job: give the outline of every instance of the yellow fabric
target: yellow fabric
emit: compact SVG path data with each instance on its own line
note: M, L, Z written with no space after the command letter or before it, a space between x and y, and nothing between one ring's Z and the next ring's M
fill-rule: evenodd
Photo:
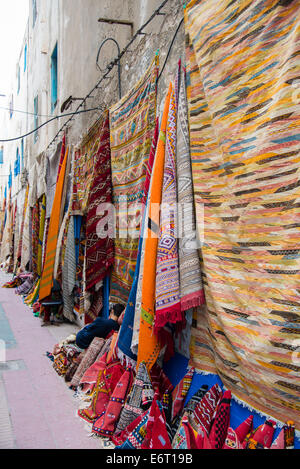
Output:
M59 228L61 209L61 203L65 177L66 167L68 156L68 148L67 148L57 183L53 205L50 219L46 252L44 267L41 279L39 297L40 301L49 296L50 295L53 282L53 275L55 258Z
M149 211L147 235L145 251L142 292L142 302L138 350L137 369L143 360L148 370L153 366L159 354L161 348L159 340L153 331L153 326L155 302L156 259L157 248L158 244L159 214L159 208L161 201L164 169L165 155L166 130L172 85L170 84L166 99L161 125L153 171L153 180L149 200L150 206Z

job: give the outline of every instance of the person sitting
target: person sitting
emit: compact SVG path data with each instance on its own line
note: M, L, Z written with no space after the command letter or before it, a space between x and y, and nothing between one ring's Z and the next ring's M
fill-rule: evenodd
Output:
M95 337L106 338L111 331L118 331L121 323L121 316L125 308L122 304L115 304L110 310L110 314L108 319L101 317L97 317L92 323L85 326L77 333L76 338L76 344L79 348L84 349L88 348L90 344Z

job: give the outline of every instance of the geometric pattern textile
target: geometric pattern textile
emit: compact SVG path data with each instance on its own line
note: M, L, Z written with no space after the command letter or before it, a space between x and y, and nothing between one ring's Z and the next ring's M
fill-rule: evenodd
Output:
M109 119L108 110L103 115L99 129L99 146L96 154L94 157L94 163L93 176L88 197L87 219L86 226L86 289L91 290L93 286L104 278L108 269L113 262L114 254L114 247L113 240L107 232L105 236L100 236L97 229L100 224L101 220L103 221L105 213L102 206L101 212L99 213L102 204L112 204L112 188L111 175L110 152Z
M157 331L168 323L175 323L182 320L180 297L177 229L178 231L177 202L176 163L175 164L176 150L176 133L177 111L175 91L172 87L166 132L166 148L164 170L164 176L161 203L160 228L157 252L156 271L156 289L155 293L156 303L156 308L154 326L154 330Z
M134 88L110 109L110 127L111 161L113 193L113 200L116 211L115 256L111 280L111 301L122 303L126 305L133 279L137 257L139 236L141 227L142 201L144 194L147 167L156 123L156 94L157 90L156 83L158 72L158 56L156 55L149 68Z
M299 230L300 203L299 164L300 137L299 94L295 87L300 74L299 51L300 46L299 1L257 0L225 1L203 0L191 0L184 10L186 37L187 90L193 182L198 231L203 259L202 268L205 291L208 334L204 341L206 348L213 354L216 371L232 394L250 407L281 421L294 420L296 429L300 430L300 408L299 361L295 360L295 352L299 346L299 289L300 267ZM199 355L192 355L192 362L196 369L206 372L210 371Z
M156 361L162 346L159 339L153 331L153 327L155 311L156 262L157 255L159 228L159 211L157 208L161 203L165 157L166 137L166 131L172 86L171 82L166 97L161 121L160 130L155 161L153 167L151 186L149 193L147 208L147 215L145 223L145 241L143 250L145 245L144 256L141 260L143 269L142 275L141 302L141 311L139 329L137 367L143 360L149 371ZM136 339L136 334L134 329L133 338ZM140 311L138 309L135 314Z

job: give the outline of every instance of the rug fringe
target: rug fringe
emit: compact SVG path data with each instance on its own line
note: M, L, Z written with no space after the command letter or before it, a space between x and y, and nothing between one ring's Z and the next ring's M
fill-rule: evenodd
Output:
M283 422L271 415L263 412L251 406L244 401L239 398L232 393L232 399L244 408L246 408L251 412L257 413L261 418L267 419L271 419L275 421L278 428L283 428L284 425L286 425L286 422ZM295 436L300 439L300 430L295 429ZM225 386L223 386L225 390L231 390Z
M201 291L194 293L192 297L190 299L189 297L185 299L183 297L181 300L181 309L182 311L186 311L190 309L195 308L199 306L201 306L206 303L205 302L204 292L201 289Z
M134 369L136 368L137 362L137 361L129 357L123 352L118 348L117 349L117 354L123 366L130 367Z
M235 395L233 394L231 389L227 387L222 383L221 387L225 390L230 390L232 394L232 398L236 403L240 405L244 408L247 408L250 412L258 414L261 418L274 420L279 428L283 428L283 427L286 423L279 420L274 417L274 416L264 413L253 407L252 407L244 401L239 398ZM205 376L217 376L216 373L208 372L197 369L194 371L198 374ZM295 430L295 437L300 440L300 430L296 429Z

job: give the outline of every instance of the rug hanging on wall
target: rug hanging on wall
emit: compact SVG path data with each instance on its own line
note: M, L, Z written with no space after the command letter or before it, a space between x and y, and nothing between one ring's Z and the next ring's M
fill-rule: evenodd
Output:
M72 215L86 215L88 207L88 200L91 183L92 183L95 160L98 150L100 142L99 133L99 126L101 126L102 120L100 119L91 127L87 134L83 139L79 147L75 150L74 163L74 169L72 189Z
M106 276L108 269L112 265L114 257L114 241L109 230L114 219L108 219L112 214L107 210L112 203L112 183L111 174L110 151L109 115L107 110L102 117L99 135L99 146L95 158L95 163L88 201L88 206L86 226L86 289L89 291Z
M294 86L299 73L299 2L279 2L275 0L233 1L191 0L185 8L185 21L187 44L187 77L193 182L199 234L202 241L203 269L206 303L206 327L192 329L192 362L198 370L213 372L211 358L213 354L215 369L225 385L232 390L233 395L252 407L284 422L288 419L295 420L296 428L300 429L300 410L299 361L295 360L295 351L299 343L299 283L300 261L299 252L299 153L300 145L299 122L299 109Z
M116 220L115 257L111 281L111 301L120 302L126 305L133 280L138 250L138 244L141 225L141 209L140 205L143 198L145 185L147 165L156 124L156 82L158 74L158 57L157 55L145 74L134 88L114 106L110 110L111 154L113 194L113 201L116 208ZM128 229L126 222L132 223L132 227ZM128 219L125 213L129 214Z

